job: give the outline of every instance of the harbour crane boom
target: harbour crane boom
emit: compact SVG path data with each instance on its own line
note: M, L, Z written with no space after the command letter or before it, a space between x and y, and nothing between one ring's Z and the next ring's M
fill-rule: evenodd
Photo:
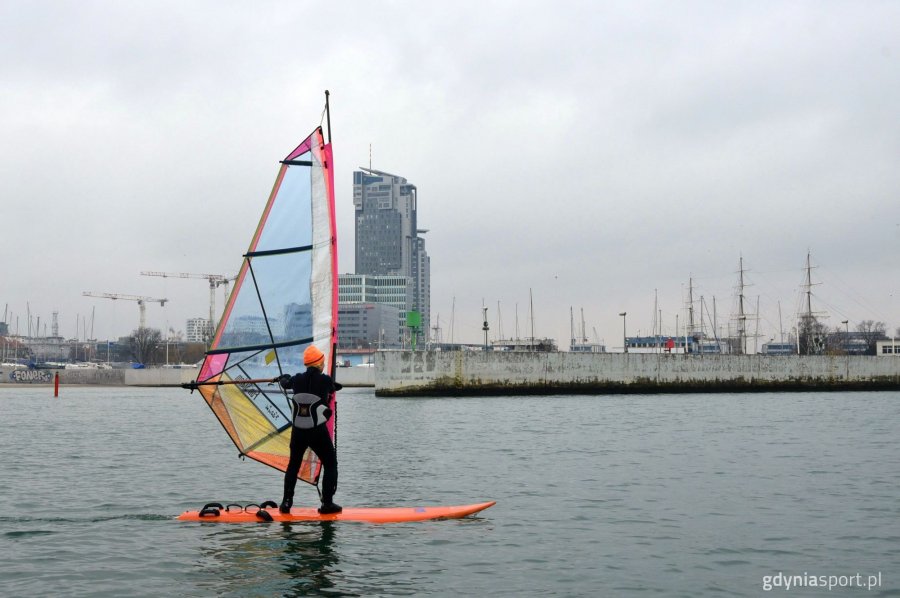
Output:
M188 273L175 273L152 271L142 271L140 275L162 277L206 279L209 283L210 296L209 317L209 333L211 338L216 319L215 316L215 291L218 286L223 286L226 296L228 292L228 284L237 277L228 277L224 275L214 274Z
M146 302L158 303L163 307L169 299L160 299L142 296L110 293L105 293L83 292L84 296L117 300L121 299L126 300L137 301L140 312L140 329L145 328L146 318Z

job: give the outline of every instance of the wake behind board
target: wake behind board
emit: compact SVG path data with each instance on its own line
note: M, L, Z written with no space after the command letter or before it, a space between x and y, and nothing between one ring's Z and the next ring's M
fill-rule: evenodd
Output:
M371 507L345 507L341 513L323 515L318 513L317 508L292 508L290 514L281 514L277 508L270 507L257 510L248 510L238 505L229 505L230 509L207 506L199 511L185 511L177 519L183 521L193 521L223 523L293 522L308 521L349 521L375 523L396 523L443 519L456 519L477 513L494 505L496 500L469 505L412 507L389 507L385 508Z

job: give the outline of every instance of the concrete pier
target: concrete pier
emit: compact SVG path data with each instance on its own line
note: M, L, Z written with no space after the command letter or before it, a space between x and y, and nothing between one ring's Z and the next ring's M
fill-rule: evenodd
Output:
M375 356L375 392L380 396L588 393L739 392L767 391L900 389L900 357L850 356L689 355L677 354L597 354L505 352L436 352L382 351Z

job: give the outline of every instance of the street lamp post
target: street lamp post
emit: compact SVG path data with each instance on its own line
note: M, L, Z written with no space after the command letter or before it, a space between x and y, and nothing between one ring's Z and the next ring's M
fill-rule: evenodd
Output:
M846 333L845 338L844 349L845 347L845 351L849 356L850 350L849 326L848 320L841 321L845 326Z
M626 318L627 312L623 312L618 315L623 317L623 347L624 353L628 353L627 343L626 328Z

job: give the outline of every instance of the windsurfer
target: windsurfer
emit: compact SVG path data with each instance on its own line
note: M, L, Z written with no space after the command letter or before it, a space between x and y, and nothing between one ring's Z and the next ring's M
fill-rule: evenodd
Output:
M275 379L284 388L293 391L293 428L291 434L289 463L285 473L283 499L279 507L280 512L287 513L291 510L297 477L307 447L316 454L324 469L322 489L322 505L319 509L319 514L339 513L343 509L332 501L337 488L338 474L336 452L325 422L333 415L329 405L331 394L343 387L322 371L325 357L316 346L310 345L304 352L304 363L307 367L307 371L292 376L285 374Z

